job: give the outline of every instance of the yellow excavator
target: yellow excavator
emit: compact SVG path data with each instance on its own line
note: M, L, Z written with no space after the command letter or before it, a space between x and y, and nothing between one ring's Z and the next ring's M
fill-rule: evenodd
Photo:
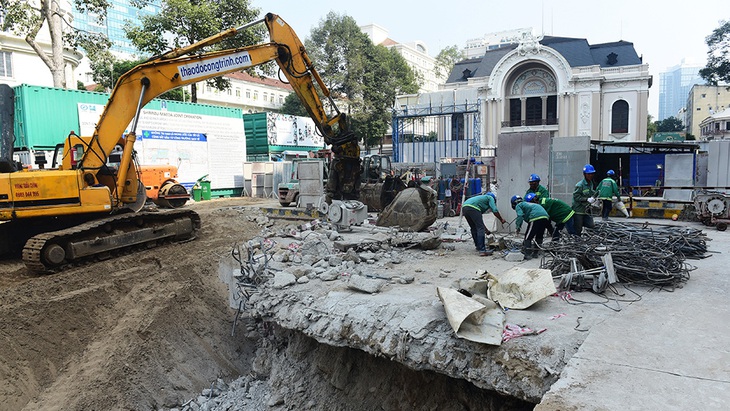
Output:
M38 272L54 272L67 265L98 257L105 258L140 247L146 248L169 241L184 241L194 238L200 225L200 217L192 210L141 211L146 199L134 153L135 134L141 110L148 102L167 91L189 84L274 61L288 80L334 153L327 190L328 199L346 200L358 198L360 164L358 138L349 130L346 116L339 111L296 34L286 22L277 15L269 13L263 19L227 30L191 45L172 50L142 63L119 78L91 137L68 136L63 164L55 170L14 170L10 167L0 167L0 254L22 250L22 257L28 269ZM227 50L204 52L205 48L263 22L268 29L270 38L268 43ZM109 157L119 143L123 148L120 157L111 164ZM331 108L327 110L321 101L326 97Z

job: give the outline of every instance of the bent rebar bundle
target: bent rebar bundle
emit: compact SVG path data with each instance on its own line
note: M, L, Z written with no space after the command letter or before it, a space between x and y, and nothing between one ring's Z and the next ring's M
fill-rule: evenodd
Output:
M596 222L595 228L586 230L582 236L563 236L560 240L547 243L544 248L546 254L542 261L541 268L550 269L555 277L571 272L571 260L575 259L582 269L587 270L598 268L604 265L602 257L608 253L612 254L615 273L621 282L666 287L676 287L689 280L689 272L695 268L684 261L688 258L706 258L706 235L701 230L684 227L621 223L610 221Z

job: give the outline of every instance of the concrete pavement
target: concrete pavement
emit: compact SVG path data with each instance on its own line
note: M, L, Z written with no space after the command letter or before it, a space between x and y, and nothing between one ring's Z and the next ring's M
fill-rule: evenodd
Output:
M641 301L624 307L621 312L592 327L587 337L535 410L727 410L730 406L730 310L728 302L730 287L730 234L705 227L709 238L708 249L713 252L711 257L701 260L686 260L697 267L684 287L673 292L654 290L644 292ZM682 223L700 228L699 223Z

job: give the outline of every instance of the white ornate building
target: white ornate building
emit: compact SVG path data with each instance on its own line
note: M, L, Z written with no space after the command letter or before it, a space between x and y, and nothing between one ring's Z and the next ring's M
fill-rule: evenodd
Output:
M700 130L700 138L703 140L725 140L730 139L730 108L727 108L706 118L699 124Z
M518 44L514 44L486 51L483 56L456 63L443 89L461 92L479 106L479 140L482 147L496 146L497 135L507 133L545 131L554 136L590 136L591 140L614 141L646 141L649 89L653 81L647 66L637 54L632 43L624 41L591 45L586 39L545 36L535 37L525 30Z

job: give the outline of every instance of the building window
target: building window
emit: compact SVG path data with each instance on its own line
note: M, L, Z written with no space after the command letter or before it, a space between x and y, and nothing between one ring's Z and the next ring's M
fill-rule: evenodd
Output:
M12 53L8 52L0 52L0 77L13 77L12 66Z
M528 97L526 100L525 118L527 126L542 125L542 97Z
M240 97L241 95L241 90L240 88L236 88L235 93L236 97Z
M465 133L464 130L465 123L464 118L464 114L460 113L451 115L452 125L452 140L464 140Z
M252 98L251 97L251 93L249 89L247 89L246 92L245 97L248 99Z
M281 106L284 102L284 97L281 95L279 95L279 103Z
M232 91L229 87L227 90L227 93L229 96L232 95Z
M521 126L521 99L517 98L510 99L509 126L512 127L517 127Z
M210 92L211 94L211 87L209 86L205 86L205 92L209 94Z
M254 91L253 98L253 100L258 100L258 91Z
M706 97L706 94L701 94L701 97L704 98Z
M628 103L624 100L618 100L612 105L611 128L611 133L628 133L629 113L629 107Z

